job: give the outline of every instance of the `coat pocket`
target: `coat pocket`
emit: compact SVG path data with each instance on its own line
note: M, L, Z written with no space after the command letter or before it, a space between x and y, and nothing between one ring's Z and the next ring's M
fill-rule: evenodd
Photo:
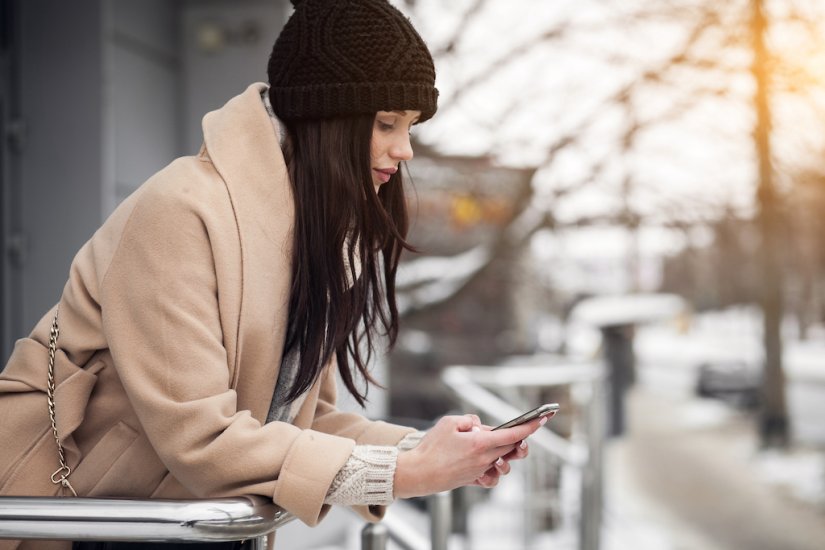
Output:
M48 349L30 338L18 341L6 367L0 375L0 436L3 446L0 456L0 494L33 495L49 495L57 493L55 487L49 477L59 466L56 444L51 432L46 389L48 382ZM99 360L84 369L72 363L60 349L55 359L55 413L58 431L70 464L77 462L78 454L71 435L82 422L90 395L97 380L97 374L106 364Z
M91 448L75 469L72 479L75 488L79 495L86 496L92 492L93 488L110 473L116 470L122 474L123 479L115 485L127 486L128 472L114 467L127 449L134 443L138 436L138 432L123 422L119 422L108 430L92 449Z

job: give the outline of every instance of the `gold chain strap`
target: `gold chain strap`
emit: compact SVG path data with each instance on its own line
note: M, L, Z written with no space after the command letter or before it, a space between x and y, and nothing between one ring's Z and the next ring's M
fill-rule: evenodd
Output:
M72 471L65 461L64 450L58 434L55 413L55 404L54 395L55 391L54 374L54 368L57 343L59 332L58 322L59 306L57 307L50 332L49 344L48 377L47 391L49 415L53 434L56 442L60 466L51 476L52 483L62 485L63 488L70 490L72 494L76 497L78 496L68 479Z

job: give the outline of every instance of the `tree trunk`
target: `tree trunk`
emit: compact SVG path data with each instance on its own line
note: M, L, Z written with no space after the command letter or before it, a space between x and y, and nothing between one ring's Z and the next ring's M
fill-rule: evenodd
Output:
M782 276L778 254L781 228L779 198L773 180L771 161L769 87L770 65L764 39L766 24L762 0L751 0L752 14L751 27L753 43L752 73L755 80L756 88L754 100L756 117L754 136L757 156L759 181L757 195L759 211L758 221L762 239L760 254L760 266L762 274L762 282L759 294L763 315L765 359L762 383L762 403L759 418L759 429L762 445L766 447L785 447L789 441L789 429L785 398L785 382L782 364L781 320L783 311Z

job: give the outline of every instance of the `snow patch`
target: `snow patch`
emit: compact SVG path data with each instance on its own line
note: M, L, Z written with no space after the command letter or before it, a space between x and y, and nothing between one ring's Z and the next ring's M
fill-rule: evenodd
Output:
M773 450L763 451L756 455L756 469L766 483L779 486L787 490L795 497L803 501L817 505L825 506L825 453L811 450L786 452Z

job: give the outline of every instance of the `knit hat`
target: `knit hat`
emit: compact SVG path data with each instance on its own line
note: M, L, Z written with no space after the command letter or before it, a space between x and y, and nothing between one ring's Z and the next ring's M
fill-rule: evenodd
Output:
M271 104L277 116L283 120L309 119L397 110L421 110L420 122L429 119L436 112L438 92L435 86L435 72L432 58L424 42L405 16L385 0L292 0L295 10L275 42L268 65Z

